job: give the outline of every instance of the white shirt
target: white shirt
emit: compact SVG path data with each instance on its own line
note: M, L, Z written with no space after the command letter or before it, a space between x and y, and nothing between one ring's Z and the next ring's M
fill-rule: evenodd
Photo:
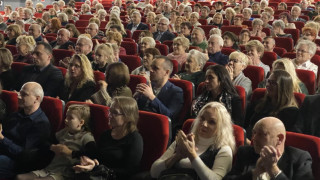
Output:
M313 63L309 60L299 65L296 64L296 60L294 58L293 62L296 68L296 69L300 69L307 70L314 72L316 78L317 78L318 66Z

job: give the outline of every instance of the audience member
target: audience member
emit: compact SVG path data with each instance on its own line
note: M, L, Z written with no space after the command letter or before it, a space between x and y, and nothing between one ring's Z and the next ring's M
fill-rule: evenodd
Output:
M213 62L221 65L225 65L228 64L229 59L228 56L224 55L221 51L223 46L224 46L224 42L221 36L214 34L215 35L211 35L208 41L208 50L209 62Z
M74 43L69 40L70 36L70 31L64 28L63 28L59 29L59 30L57 34L57 37L55 41L50 42L50 46L51 45L53 49L63 49L68 50L70 45L71 46L74 47Z
M285 28L292 29L296 29L296 27L294 23L292 23L292 19L290 14L287 12L283 12L279 14L279 19L283 21L285 25Z
M206 50L208 46L208 41L207 43L205 33L203 29L199 27L194 27L196 28L193 28L191 36L191 46L195 46L199 48L199 50L203 52L206 51Z
M258 66L263 68L265 77L267 76L270 70L270 68L269 66L264 64L261 60L262 57L264 53L264 47L262 43L260 41L256 40L252 40L248 42L245 47L247 52L247 54L249 58L250 64L255 65L253 66Z
M142 59L142 65L137 68L130 73L136 75L141 75L145 77L148 81L150 81L150 77L151 65L153 61L155 56L161 55L159 50L155 48L146 48L144 52L144 55Z
M41 26L37 24L34 24L30 25L30 26L28 30L28 35L33 36L33 37L36 42L40 42L43 41Z
M12 70L11 67L13 60L12 54L11 53L8 49L4 48L0 48L0 65L1 63L0 70L0 79L1 91L4 90L10 90L8 91L14 90L16 81ZM1 119L0 122L1 124Z
M157 24L158 25L157 30L157 32L153 33L153 35L154 39L159 41L162 42L166 41L167 40L173 40L175 37L175 35L173 34L168 30L169 22L168 18L163 17L161 18L160 18Z
M20 35L17 39L17 54L13 56L15 62L22 62L30 64L32 64L34 63L34 59L32 53L36 45L36 43L33 37L31 36Z
M253 28L252 26L252 31L250 33L251 36L260 37L262 40L265 36L266 38L266 33L262 31L263 29L263 21L261 19L257 18L253 20L252 24Z
M9 25L5 31L5 32L7 36L6 41L6 45L16 45L16 40L22 33L20 27L16 24L13 24Z
M23 12L24 10L24 23L27 24L31 24L35 23L35 20L32 19L33 14L32 10L28 8L24 8Z
M77 29L74 24L67 24L66 27L67 31L68 29L70 33L70 38L78 38L80 34L80 33Z
M105 44L99 44L95 49L95 60L91 62L92 66L92 69L95 71L99 71L105 73L108 66L109 65L116 61L115 60L113 49L111 44L107 43Z
M299 17L301 14L301 8L298 6L293 6L291 9L292 22L293 20L294 22L297 21L304 22L305 24L306 20L304 19Z
M244 45L244 46L249 42L250 38L250 31L247 29L242 29L239 36L239 45Z
M130 30L132 35L135 30L148 30L149 28L146 24L142 23L141 22L141 15L139 11L134 11L131 15L131 23L127 25L126 29Z
M155 48L156 43L152 37L142 37L139 42L140 57L143 58L145 49L150 48Z
M224 46L222 47L230 48L236 50L240 50L239 46L238 45L238 38L233 32L227 31L223 33L222 37L224 42Z
M173 46L173 52L167 55L167 57L171 60L175 60L177 61L179 66L179 70L181 69L182 65L186 62L188 54L187 52L189 48L190 41L187 38L183 37L176 37L173 41L172 48Z

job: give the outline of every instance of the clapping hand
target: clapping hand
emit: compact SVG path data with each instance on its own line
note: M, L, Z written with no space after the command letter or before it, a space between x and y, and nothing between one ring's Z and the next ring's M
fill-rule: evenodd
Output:
M79 172L86 172L90 171L97 165L99 165L99 162L95 159L93 160L86 156L81 156L80 159L80 165L73 166L73 169Z
M2 124L0 124L0 140L4 139L4 137L2 133L3 129L2 128Z
M228 72L231 79L232 81L233 79L233 70L232 65L227 64L226 66L225 66Z
M144 83L141 83L137 85L136 89L136 93L137 93L141 94L145 96L151 100L154 100L156 96L154 95L151 85L152 84L148 85Z
M177 146L179 146L181 152L183 157L187 157L191 160L192 160L197 157L197 153L196 152L197 148L196 148L194 139L194 135L193 133L186 135L185 134L183 131L179 131L178 134L178 138L181 139L177 142Z

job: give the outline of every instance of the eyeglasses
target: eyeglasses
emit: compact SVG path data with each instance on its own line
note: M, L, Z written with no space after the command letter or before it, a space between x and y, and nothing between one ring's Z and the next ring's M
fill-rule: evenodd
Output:
M298 53L309 53L309 52L305 50L301 50L299 49L295 51Z
M164 26L168 24L161 23L158 23L158 25Z
M236 59L229 59L229 62L239 63L243 61L241 61Z
M277 86L278 85L276 81L274 80L267 79L267 84L268 84L272 86Z
M108 114L114 116L120 116L124 115L124 114L116 111L112 109L109 109Z

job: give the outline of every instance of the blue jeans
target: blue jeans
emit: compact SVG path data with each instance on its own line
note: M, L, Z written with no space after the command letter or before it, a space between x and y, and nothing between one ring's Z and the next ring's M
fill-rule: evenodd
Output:
M3 155L0 155L0 177L3 178L10 178L14 177L15 173L14 175L14 167L15 163L14 160L13 160L7 156Z

